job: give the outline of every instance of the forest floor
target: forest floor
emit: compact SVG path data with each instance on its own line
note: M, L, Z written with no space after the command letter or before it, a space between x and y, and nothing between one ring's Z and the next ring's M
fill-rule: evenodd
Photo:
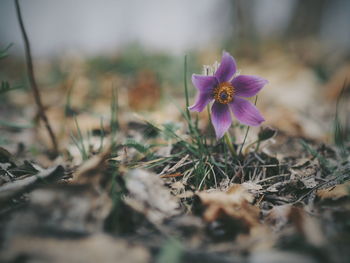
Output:
M290 55L272 50L262 58L237 60L244 73L262 76L270 81L259 96L257 105L267 120L261 128L249 128L235 123L230 130L237 156L232 156L223 140L216 141L207 113L187 115L185 107L183 58L169 58L163 55L151 56L131 50L116 58L99 58L84 60L78 57L61 59L53 62L36 61L36 74L48 117L58 141L59 153L54 153L44 125L38 119L36 106L29 89L20 88L1 93L0 146L0 262L7 262L193 262L305 263L318 262L347 262L350 257L350 151L347 106L349 87L344 81L349 72L350 64L343 63L332 69L301 61L302 53ZM1 74L15 83L23 83L24 72L17 61L6 59L6 74ZM217 54L188 56L187 76L200 72L200 66L191 61L210 63ZM188 88L192 99L195 90L187 77Z

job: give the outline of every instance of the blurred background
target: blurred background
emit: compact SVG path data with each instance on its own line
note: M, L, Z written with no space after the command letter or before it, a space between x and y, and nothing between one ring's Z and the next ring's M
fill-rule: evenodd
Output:
M269 125L274 126L291 135L302 136L329 141L335 112L335 104L350 72L350 0L205 0L197 1L175 0L164 1L158 0L139 1L135 0L84 0L68 1L20 0L23 17L32 48L37 78L51 117L60 121L69 111L79 115L82 120L85 113L87 129L100 125L100 116L107 116L112 85L118 88L120 105L130 111L148 112L147 118L153 118L158 122L179 118L176 107L168 101L178 100L179 105L184 106L183 92L184 56L188 54L188 83L192 73L201 73L203 64L211 64L220 60L222 49L228 50L237 60L240 73L259 75L270 81L261 93L258 103ZM0 125L5 125L14 121L26 123L34 114L25 73L23 44L12 0L1 0L0 5L0 49L13 42L7 58L0 60L0 79L22 88L2 96ZM345 113L342 120L349 125L349 118ZM191 97L195 94L194 88L190 85ZM343 99L346 108L346 91ZM58 123L54 129L60 130ZM22 120L18 120L18 111Z
M120 51L131 43L138 43L148 50L168 52L180 55L191 49L198 50L217 47L225 43L237 46L241 44L243 39L250 42L285 41L295 38L306 37L317 39L328 52L350 51L350 2L346 0L257 0L237 1L223 0L219 1L211 0L192 1L180 0L163 1L159 0L150 0L143 2L136 0L100 0L77 0L73 2L68 0L56 1L34 0L22 1L23 14L33 47L33 55L38 56L60 56L68 52L75 52L85 55L95 55L108 54ZM14 43L13 54L21 53L23 49L22 42L15 14L14 4L12 0L3 0L0 4L0 38L2 44Z

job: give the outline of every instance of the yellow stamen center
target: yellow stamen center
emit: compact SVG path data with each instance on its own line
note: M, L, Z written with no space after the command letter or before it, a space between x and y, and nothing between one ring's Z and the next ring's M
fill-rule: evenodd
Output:
M227 82L222 82L224 83L220 83L214 90L214 100L222 104L227 104L233 101L235 90L234 92L234 88L231 83Z

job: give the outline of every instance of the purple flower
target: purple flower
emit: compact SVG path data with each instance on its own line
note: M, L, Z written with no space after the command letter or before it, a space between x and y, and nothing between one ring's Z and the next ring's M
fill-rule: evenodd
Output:
M200 112L212 101L214 100L211 110L212 114L211 118L215 131L217 139L221 138L229 128L232 122L231 111L232 111L235 117L242 123L251 126L259 126L264 120L264 119L256 107L249 101L243 98L255 96L263 87L268 81L258 76L244 75L234 76L236 72L236 63L233 57L228 53L224 51L220 65L213 76L198 75L194 74L192 76L192 82L199 92L197 99L194 105L189 108L190 110Z

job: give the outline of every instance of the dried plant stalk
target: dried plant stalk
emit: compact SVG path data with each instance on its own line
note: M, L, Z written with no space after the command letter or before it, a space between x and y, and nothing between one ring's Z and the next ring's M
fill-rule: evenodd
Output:
M35 102L38 108L38 113L40 118L44 123L47 130L52 143L53 149L56 154L58 151L58 146L56 138L45 112L45 109L42 102L40 93L35 79L33 66L31 53L29 40L25 29L21 13L20 6L18 0L15 0L16 12L22 35L24 42L25 47L25 51L27 70L29 80L32 91L34 96Z

